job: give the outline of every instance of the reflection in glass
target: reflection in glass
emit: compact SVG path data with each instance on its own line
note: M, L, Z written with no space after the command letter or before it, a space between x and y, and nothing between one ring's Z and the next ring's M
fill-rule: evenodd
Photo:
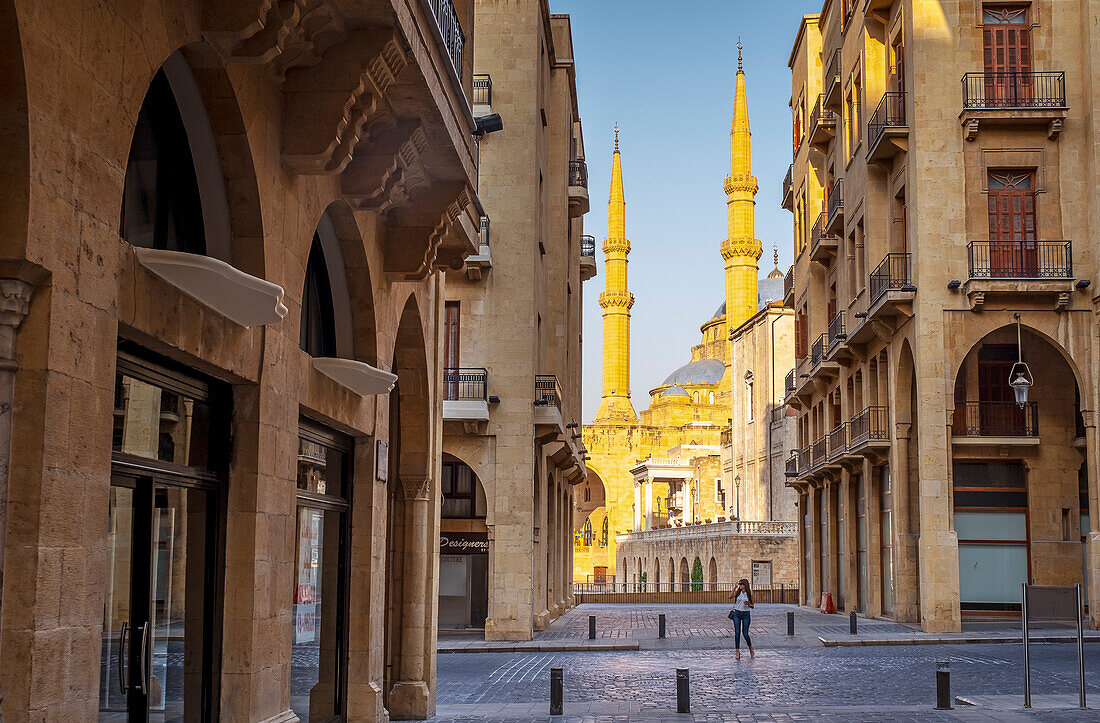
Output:
M210 432L210 409L207 404L190 399L119 372L116 376L114 414L113 451L140 457L195 467L210 467L208 444Z
M337 713L338 684L340 675L339 646L339 551L343 514L336 511L305 508L299 508L297 523L297 550L294 588L291 681L291 708L301 721L324 720Z
M103 618L99 698L100 720L124 720L127 703L125 680L128 662L125 648L130 628L131 578L130 580L133 535L133 491L127 488L111 486L109 499L106 570L106 590Z

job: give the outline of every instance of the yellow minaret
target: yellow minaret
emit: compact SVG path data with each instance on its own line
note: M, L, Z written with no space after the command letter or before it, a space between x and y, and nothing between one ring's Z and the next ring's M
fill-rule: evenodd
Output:
M758 182L751 169L751 147L747 99L741 53L742 43L738 40L738 68L735 85L735 99L731 130L731 171L724 184L728 200L728 237L722 242L721 251L725 263L726 283L726 323L728 329L734 329L757 312L758 300L758 261L762 253L762 245L755 236L754 211Z
M627 276L627 258L631 246L625 234L625 209L618 135L620 130L616 124L608 212L608 236L602 245L605 258L605 291L600 294L599 303L603 311L603 383L602 398L595 422L637 423L637 415L630 401L630 313L635 297L628 291Z

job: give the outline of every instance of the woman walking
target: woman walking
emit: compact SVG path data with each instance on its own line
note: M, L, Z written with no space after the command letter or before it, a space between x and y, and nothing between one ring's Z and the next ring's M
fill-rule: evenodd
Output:
M729 598L735 602L730 615L734 623L735 641L735 654L737 661L741 658L740 648L742 632L748 646L750 657L754 657L755 653L749 633L751 615L750 611L754 606L751 590L748 579L742 578L737 583Z

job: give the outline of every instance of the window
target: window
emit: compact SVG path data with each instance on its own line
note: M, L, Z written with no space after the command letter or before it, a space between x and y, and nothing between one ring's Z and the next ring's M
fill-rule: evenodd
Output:
M746 373L746 422L751 423L754 421L754 409L755 405L754 392L754 382L752 372L750 371Z
M591 519L586 519L582 531L582 535L583 545L586 547L591 547L593 540L593 533Z
M443 500L441 518L485 518L485 505L483 495L479 494L481 485L472 469L464 463L455 461L445 461L443 465L442 484Z
M605 517L602 523L602 528L599 543L600 547L605 547L608 545L609 535L609 521L607 517Z
M713 405L715 402L715 395L713 391L709 393L709 404Z
M307 263L300 328L300 348L314 357L337 357L333 298L323 249L319 237L315 233Z
M347 633L344 601L346 584L350 487L351 440L306 420L302 420L298 445L298 459L295 580L293 598L291 679L290 706L300 720L317 720L342 715L344 706L345 666Z
M847 143L848 156L853 155L860 142L863 122L862 117L861 98L862 88L861 77L858 72L853 76L851 89L846 99Z

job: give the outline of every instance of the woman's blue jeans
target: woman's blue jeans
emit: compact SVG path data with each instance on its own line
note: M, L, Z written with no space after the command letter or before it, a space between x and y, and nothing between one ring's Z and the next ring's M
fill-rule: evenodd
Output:
M734 610L734 617L735 648L740 651L741 639L743 633L746 643L749 648L753 648L749 633L749 629L751 617L750 611L738 611Z

